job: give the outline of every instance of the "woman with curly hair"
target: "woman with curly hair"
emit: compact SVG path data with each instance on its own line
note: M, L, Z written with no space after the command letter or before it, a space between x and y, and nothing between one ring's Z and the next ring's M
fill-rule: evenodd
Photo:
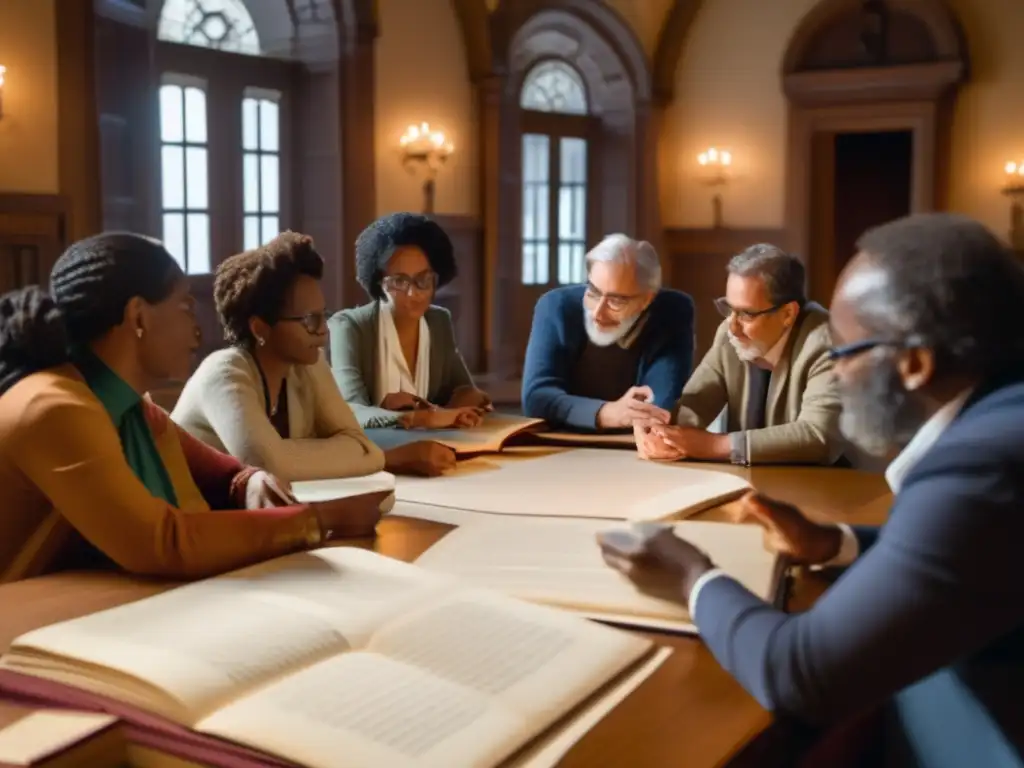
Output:
M369 304L337 313L330 319L332 371L343 396L352 407L364 428L442 429L477 425L491 405L489 397L475 386L457 346L451 316L446 309L431 304L436 290L453 280L457 272L451 240L437 223L419 214L397 213L382 217L368 227L356 240L357 279L372 300Z
M179 265L157 240L126 233L106 233L75 243L56 261L51 274L52 298L35 286L0 296L0 584L58 569L118 567L132 573L181 579L204 577L319 544L336 535L366 535L378 521L383 493L319 505L296 505L283 481L214 450L182 431L143 394L188 367L198 340L188 282Z
M244 462L264 468L287 481L364 476L388 468L394 471L407 471L418 449L408 448L387 455L366 436L336 387L322 352L327 340L325 299L321 286L324 263L309 236L287 231L258 248L227 258L217 269L214 285L215 303L229 347L208 355L185 385L171 418L197 439Z

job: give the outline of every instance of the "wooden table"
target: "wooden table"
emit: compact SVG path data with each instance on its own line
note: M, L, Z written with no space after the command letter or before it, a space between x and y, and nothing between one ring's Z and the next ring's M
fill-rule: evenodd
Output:
M772 719L718 664L698 639L651 633L643 633L676 650L666 664L583 738L560 763L563 768L713 768L735 763L756 738L768 731ZM168 589L168 584L109 574L64 574L25 581L0 587L0 653L6 649L14 638L30 629L138 599ZM815 468L720 468L745 476L758 490L799 506L816 519L875 525L885 520L890 496L883 477L850 470ZM448 525L401 517L389 517L380 524L377 539L362 544L397 560L412 561L451 529ZM826 585L820 577L803 574L795 580L789 608L797 611L810 606ZM722 510L713 508L695 519L723 519ZM751 758L748 764L761 765L759 758Z

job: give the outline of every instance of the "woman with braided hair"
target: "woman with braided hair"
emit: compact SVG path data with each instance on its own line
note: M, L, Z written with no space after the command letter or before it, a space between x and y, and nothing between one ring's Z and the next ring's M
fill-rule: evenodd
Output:
M336 535L365 535L372 531L387 493L319 505L297 505L284 482L204 445L175 426L143 393L186 369L198 337L187 280L175 260L158 241L129 233L105 233L73 244L57 261L51 275L51 297L35 286L0 296L0 583L59 569L117 567L133 573L181 579L207 576L312 546Z

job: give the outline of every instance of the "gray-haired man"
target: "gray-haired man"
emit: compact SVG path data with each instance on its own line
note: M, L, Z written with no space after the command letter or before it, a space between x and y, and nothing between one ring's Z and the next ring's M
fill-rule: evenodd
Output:
M804 267L800 260L769 244L750 247L729 261L726 295L715 302L724 319L711 348L686 385L673 413L673 424L636 427L638 449L641 457L661 460L687 458L750 464L779 463L832 464L844 446L839 430L840 405L833 381L827 310L806 300ZM725 434L712 434L705 429L727 407L728 428Z
M652 245L619 234L608 236L587 255L587 283L549 290L537 303L525 359L523 379L523 409L527 416L545 419L552 426L583 431L629 429L638 418L667 424L670 410L692 368L694 329L693 301L687 294L661 287L661 266Z

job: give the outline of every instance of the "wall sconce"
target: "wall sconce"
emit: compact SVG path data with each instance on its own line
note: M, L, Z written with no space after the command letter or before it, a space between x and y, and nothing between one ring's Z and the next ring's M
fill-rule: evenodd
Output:
M731 177L732 156L730 152L712 147L698 155L698 163L701 174L701 182L707 186L714 188L723 187L728 183ZM724 226L722 194L716 191L712 197L713 227L720 228Z
M1010 217L1010 243L1015 251L1024 252L1024 163L1009 162L1004 166L1005 180L1002 192L1011 200Z
M0 64L0 119L4 118L3 117L3 101L6 67Z
M402 164L413 174L417 164L424 169L425 177L423 184L423 214L434 214L435 181L438 171L454 150L454 146L441 130L434 130L425 122L418 125L410 125L400 139L400 148Z

